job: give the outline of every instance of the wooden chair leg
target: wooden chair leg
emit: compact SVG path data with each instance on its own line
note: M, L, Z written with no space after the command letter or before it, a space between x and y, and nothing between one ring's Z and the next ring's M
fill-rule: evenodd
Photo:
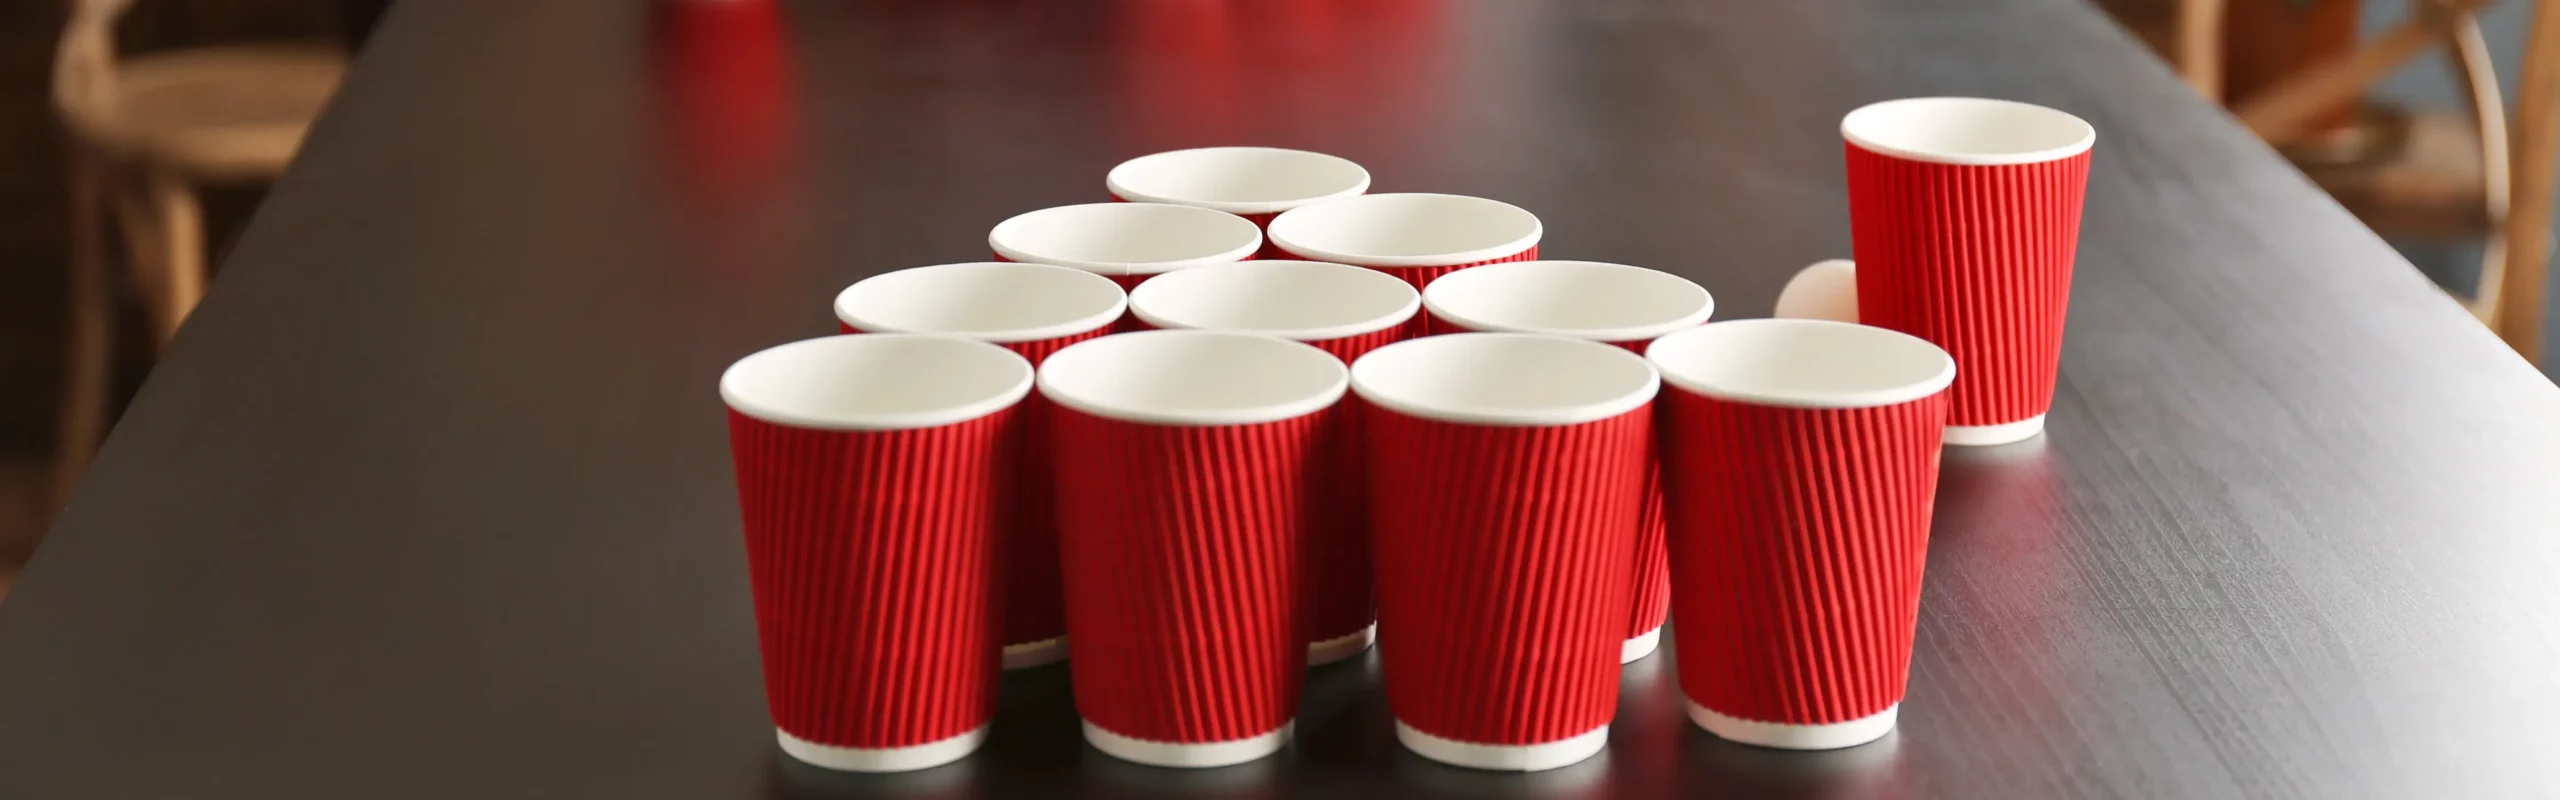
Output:
M2219 103L2222 97L2223 71L2222 55L2224 27L2226 15L2225 0L2178 0L2174 65L2185 80L2206 99Z
M193 187L177 176L164 172L155 172L147 181L152 204L161 226L159 244L163 250L160 261L164 268L159 295L154 306L160 341L166 344L203 296L206 277L207 249L201 205Z
M52 492L52 511L68 503L72 490L96 450L105 427L112 369L113 298L107 265L106 219L112 176L100 156L75 147L70 188L71 258L69 274L65 366L60 404Z
M2529 27L2510 140L2511 200L2505 227L2505 266L2499 300L2497 334L2527 360L2539 365L2543 347L2544 306L2547 299L2551 225L2560 179L2554 172L2560 169L2560 0L2537 1Z
M2242 123L2267 141L2288 141L2327 110L2355 97L2377 80L2441 40L2487 0L2436 0L2413 3L2408 21L2354 52L2304 70L2280 83L2254 94L2249 101L2233 110Z
M2451 30L2446 46L2451 51L2479 141L2483 188L2483 209L2491 227L2484 248L2480 273L2469 306L2476 318L2495 330L2504 281L2504 231L2510 203L2510 163L2508 153L2508 128L2504 101L2489 50L2476 19L2466 17Z

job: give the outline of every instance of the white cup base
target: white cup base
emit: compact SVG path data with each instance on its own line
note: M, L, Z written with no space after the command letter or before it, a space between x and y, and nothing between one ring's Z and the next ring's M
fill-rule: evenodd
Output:
M1002 669L1015 670L1042 666L1065 660L1068 656L1067 638L1063 635L1053 638L1023 643L1006 645L1002 649Z
M1710 710L1692 701L1686 701L1688 714L1693 722L1703 729L1721 738L1739 743L1771 748L1798 750L1828 750L1857 746L1883 737L1895 728L1899 703L1864 718L1829 724L1793 724L1752 721L1726 715Z
M1662 628L1657 627L1625 640L1622 644L1621 663L1626 664L1641 660L1655 653L1658 649Z
M1374 623L1357 632L1330 639L1309 643L1307 660L1308 666L1319 666L1344 660L1357 656L1368 649L1375 641L1376 627Z
M1464 742L1431 735L1398 721L1396 731L1399 742L1414 753L1437 762L1479 770L1526 772L1549 770L1580 762L1598 753L1606 746L1609 726L1605 724L1589 731L1559 740L1527 745L1499 745Z
M1268 756L1287 746L1293 734L1294 720L1273 731L1242 739L1208 743L1178 743L1144 740L1112 733L1088 721L1081 724L1086 741L1100 751L1123 760L1152 766L1178 768L1212 768L1244 763Z
M2045 415L2041 414L2024 420L2004 424L1977 426L1947 426L1944 430L1944 444L1952 446L1992 446L2022 441L2040 434L2044 429Z
M951 763L972 754L985 740L989 729L983 725L969 732L934 742L904 747L880 748L839 747L808 741L776 728L777 741L782 750L794 759L816 766L833 770L863 772L898 772L920 770Z

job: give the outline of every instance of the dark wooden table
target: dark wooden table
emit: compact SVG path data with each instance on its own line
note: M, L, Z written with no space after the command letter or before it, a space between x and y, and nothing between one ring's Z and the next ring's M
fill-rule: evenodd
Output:
M440 0L400 4L139 398L0 615L0 798L48 798L1803 796L2090 797L2512 797L2560 791L2547 766L2560 726L2560 394L2364 229L2086 6L2042 0L1039 2L800 2L769 25L754 13L676 12L633 0ZM1122 765L1081 746L1061 670L1014 676L994 741L959 766L887 778L823 775L780 758L764 710L715 375L740 354L832 330L831 293L878 270L982 257L984 230L1015 211L1101 198L1104 169L1140 152L1226 142L1309 147L1367 163L1382 189L1481 193L1542 214L1551 255L1652 265L1702 280L1730 317L1763 316L1795 267L1849 252L1837 118L1867 100L1928 93L1987 94L2057 105L2101 129L2059 398L2041 444L1948 455L1909 699L1898 735L1853 751L1797 755L1722 744L1683 722L1666 655L1630 667L1611 749L1590 763L1525 778L1441 768L1397 751L1370 663L1313 671L1296 749L1263 764L1195 774Z

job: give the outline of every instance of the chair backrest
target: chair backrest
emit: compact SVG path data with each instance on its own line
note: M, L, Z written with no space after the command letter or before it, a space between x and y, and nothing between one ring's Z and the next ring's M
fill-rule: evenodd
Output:
M71 12L55 61L53 90L56 109L75 124L110 113L115 87L114 26L130 8L133 0L71 0Z

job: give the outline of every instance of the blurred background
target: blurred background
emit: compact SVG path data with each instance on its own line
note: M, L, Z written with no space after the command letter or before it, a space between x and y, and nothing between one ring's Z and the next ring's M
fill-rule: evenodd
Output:
M394 0L9 0L0 3L0 599L28 557L94 449L255 210L264 187L282 170L373 23ZM2546 227L2553 211L2551 114L2503 115L2520 95L2560 103L2560 74L2527 76L2526 65L2560 71L2560 53L2527 58L2560 36L2533 31L2533 2L2469 0L2096 0L2192 85L2232 110L2524 354L2536 360L2551 336L2541 321L2544 252L2509 260L2500 245L2508 206Z

